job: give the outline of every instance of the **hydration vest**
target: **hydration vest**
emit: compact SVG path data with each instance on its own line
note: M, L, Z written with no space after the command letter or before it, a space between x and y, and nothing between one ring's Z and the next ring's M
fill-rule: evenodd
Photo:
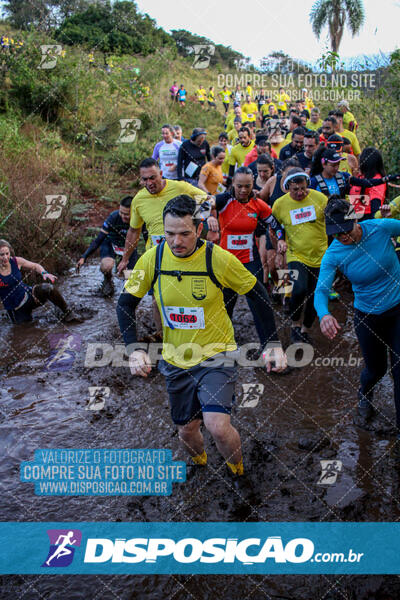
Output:
M340 193L340 197L344 198L346 191L346 183L341 173L339 171L334 177L339 188ZM315 178L322 193L328 197L331 195L327 185L324 178L320 174L315 176Z

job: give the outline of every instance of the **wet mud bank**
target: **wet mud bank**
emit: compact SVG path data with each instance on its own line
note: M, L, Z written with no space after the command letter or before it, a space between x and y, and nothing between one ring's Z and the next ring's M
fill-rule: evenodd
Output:
M115 313L116 298L106 300L98 292L101 279L96 263L91 263L78 274L62 279L59 288L85 319L82 324L64 325L56 317L51 306L36 310L33 323L23 326L11 326L3 315L0 320L2 346L1 379L0 443L2 448L0 512L2 520L19 521L397 521L400 515L399 498L400 472L390 457L393 434L394 412L391 377L388 373L375 392L379 413L367 429L359 427L354 416L361 365L359 349L352 326L351 296L345 294L332 307L344 329L334 342L323 339L316 324L311 335L316 347L310 364L284 375L268 375L263 368L240 366L232 421L241 434L245 468L258 494L250 500L233 488L210 436L204 431L209 463L206 469L194 470L188 464L186 483L174 484L171 497L68 497L34 496L33 485L19 482L19 462L32 460L36 448L171 448L175 460L186 460L171 421L163 377L154 369L147 380L132 377L126 367L116 366L121 341ZM64 598L105 599L243 599L286 598L304 600L343 598L386 600L400 597L399 578L387 576L68 576L2 576L0 586L1 599L27 598L31 600ZM245 300L240 299L234 313L235 334L240 345L256 341L256 335ZM151 334L151 305L147 299L139 308L141 337ZM97 366L87 366L90 349L103 343L110 358ZM321 481L323 460L341 465L334 483ZM90 387L110 390L97 400L105 404L100 410L89 410ZM286 348L289 344L289 327L281 308L276 309L280 334ZM64 359L56 354L60 337L65 340Z

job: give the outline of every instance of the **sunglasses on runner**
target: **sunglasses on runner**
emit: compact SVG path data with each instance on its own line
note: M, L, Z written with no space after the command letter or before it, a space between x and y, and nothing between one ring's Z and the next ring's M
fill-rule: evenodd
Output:
M339 142L330 142L326 144L326 148L331 149L336 151L341 150L342 150L343 146L343 143Z

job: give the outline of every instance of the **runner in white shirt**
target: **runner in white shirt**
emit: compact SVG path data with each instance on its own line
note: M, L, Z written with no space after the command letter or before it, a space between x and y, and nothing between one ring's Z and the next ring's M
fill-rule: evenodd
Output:
M163 174L166 179L177 179L177 164L179 148L182 142L174 138L175 131L173 126L167 124L162 126L161 132L162 134L163 140L157 143L154 148L152 157L159 162L160 169L162 170Z

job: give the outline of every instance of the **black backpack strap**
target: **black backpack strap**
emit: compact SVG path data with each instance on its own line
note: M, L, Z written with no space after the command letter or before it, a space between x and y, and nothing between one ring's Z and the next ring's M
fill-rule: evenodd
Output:
M206 248L205 253L207 273L212 282L220 289L224 288L223 287L217 279L213 270L212 265L212 256L213 248L214 244L212 242L208 241L206 243Z
M157 245L156 252L155 265L154 274L151 286L151 289L153 289L160 272L158 265L162 266L161 265L162 258L164 250L165 239L164 239Z
M321 191L323 194L328 196L329 195L329 191L326 183L323 177L319 174L315 176L315 178L319 186Z
M343 197L344 199L346 188L346 183L342 174L340 172L336 174L336 180L339 187L341 197Z

